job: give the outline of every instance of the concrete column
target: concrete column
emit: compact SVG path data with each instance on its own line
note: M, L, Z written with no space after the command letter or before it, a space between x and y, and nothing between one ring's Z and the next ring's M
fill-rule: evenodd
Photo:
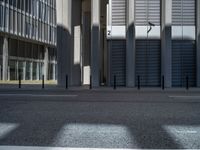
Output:
M97 87L99 86L100 72L100 4L101 0L91 0L91 67L92 85L93 87Z
M72 43L71 41L72 37L71 33L72 7L72 0L56 0L57 14L57 46L58 64L58 86L65 87L66 74L69 78L69 85L71 82L71 71L70 73L71 67L71 49Z
M200 0L197 0L196 3L197 3L196 6L196 10L197 26L196 24L197 30L196 28L197 32L195 33L197 33L196 37L196 41L197 45L196 43L197 48L196 46L197 50L197 87L200 87Z
M56 67L55 66L57 65L53 64L53 80L56 80Z
M37 61L37 74L36 72L37 77L36 77L39 82L40 78L40 65Z
M45 48L44 53L44 79L47 80L48 80L48 75L49 61L49 52L48 47L45 46L44 50Z
M162 45L161 48L162 46L161 54L162 52L161 59L161 75L165 77L165 87L169 88L172 87L172 0L162 0L162 32L161 30L162 36Z
M3 76L2 74L3 77L4 82L5 81L8 80L8 55L9 57L8 52L8 38L6 37L4 37L3 44L3 52L2 56L3 62L3 66L1 67L3 67L2 69L3 73L2 71Z
M30 63L30 69L29 67L30 71L30 79L28 79L32 81L33 79L33 62Z
M127 35L127 41L126 58L126 86L129 87L134 87L135 85L135 57L136 53L135 44L135 32L134 15L134 0L128 0L127 3Z

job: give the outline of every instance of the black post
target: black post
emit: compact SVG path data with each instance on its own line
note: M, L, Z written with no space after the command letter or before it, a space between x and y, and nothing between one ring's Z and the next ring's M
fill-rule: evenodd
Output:
M140 90L140 76L138 76L138 90Z
M66 75L66 89L68 89L68 75Z
M42 89L44 89L44 75L42 75Z
M162 90L166 89L165 88L165 79L163 75L162 77Z
M186 80L186 89L189 90L189 77L187 75Z
M92 76L90 76L90 89L92 89Z
M113 87L115 91L117 89L116 80L116 75L114 75L114 87Z
M21 75L19 75L19 89L21 89Z

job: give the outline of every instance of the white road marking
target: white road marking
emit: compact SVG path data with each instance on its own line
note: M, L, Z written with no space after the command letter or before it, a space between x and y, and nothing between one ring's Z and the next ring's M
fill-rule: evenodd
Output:
M175 132L182 134L197 134L199 132L192 130L184 130L180 131L182 130L178 130Z
M8 97L76 97L79 95L61 95L57 94L59 95L45 94L0 94L0 97L4 96L5 98L5 96Z
M167 96L170 98L176 98L181 99L179 98L184 99L199 99L200 101L200 96Z
M67 148L51 147L30 147L26 146L28 147L18 146L0 146L0 150L137 150L135 149L113 149L97 148Z

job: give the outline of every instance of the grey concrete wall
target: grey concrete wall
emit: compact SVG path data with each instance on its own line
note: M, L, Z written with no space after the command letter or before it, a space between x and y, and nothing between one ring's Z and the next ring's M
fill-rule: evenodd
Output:
M197 33L196 37L197 47L197 86L200 87L200 0L197 0L196 3L197 3L196 6L197 12L196 10L197 23L197 27L196 31L197 29L196 35Z
M135 85L135 57L136 53L135 48L135 32L134 15L134 0L127 0L127 32L127 40L126 63L126 86L129 87L134 87Z
M65 86L66 80L66 75L68 75L69 81L69 85L80 85L81 83L81 75L80 60L81 38L81 0L58 0L56 1L57 5L57 38L58 60L58 85L61 86Z
M8 38L6 37L4 37L3 42L3 54L2 55L3 63L2 68L3 66L2 71L2 78L4 81L8 80L8 56L9 58L8 51Z
M70 62L70 58L71 50L70 52L71 46L71 16L72 18L71 12L72 0L56 0L57 14L57 48L58 70L57 69L58 75L58 85L61 86L65 86L65 82L66 76L67 74L69 76L69 80L71 80L70 71L70 66L71 66Z
M81 10L82 0L72 0L72 25L71 29L72 33L71 46L71 81L71 85L76 86L80 86L81 84L81 15L82 11Z
M101 0L91 0L91 30L92 28L91 35L91 69L92 81L92 85L93 87L97 87L99 86L100 66L100 4Z
M161 75L165 77L165 87L169 87L168 88L172 86L172 40L171 42L172 34L172 0L162 0L162 17L161 15L162 22L161 41L162 39L161 58Z

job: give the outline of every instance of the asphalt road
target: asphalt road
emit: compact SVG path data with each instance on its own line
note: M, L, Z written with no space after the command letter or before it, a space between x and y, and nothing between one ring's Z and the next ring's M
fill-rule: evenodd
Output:
M15 146L33 146L56 147L89 148L122 148L126 149L141 148L181 148L200 148L200 93L196 92L147 92L101 91L76 91L72 92L56 91L57 92L49 91L4 91L0 91L0 145Z

